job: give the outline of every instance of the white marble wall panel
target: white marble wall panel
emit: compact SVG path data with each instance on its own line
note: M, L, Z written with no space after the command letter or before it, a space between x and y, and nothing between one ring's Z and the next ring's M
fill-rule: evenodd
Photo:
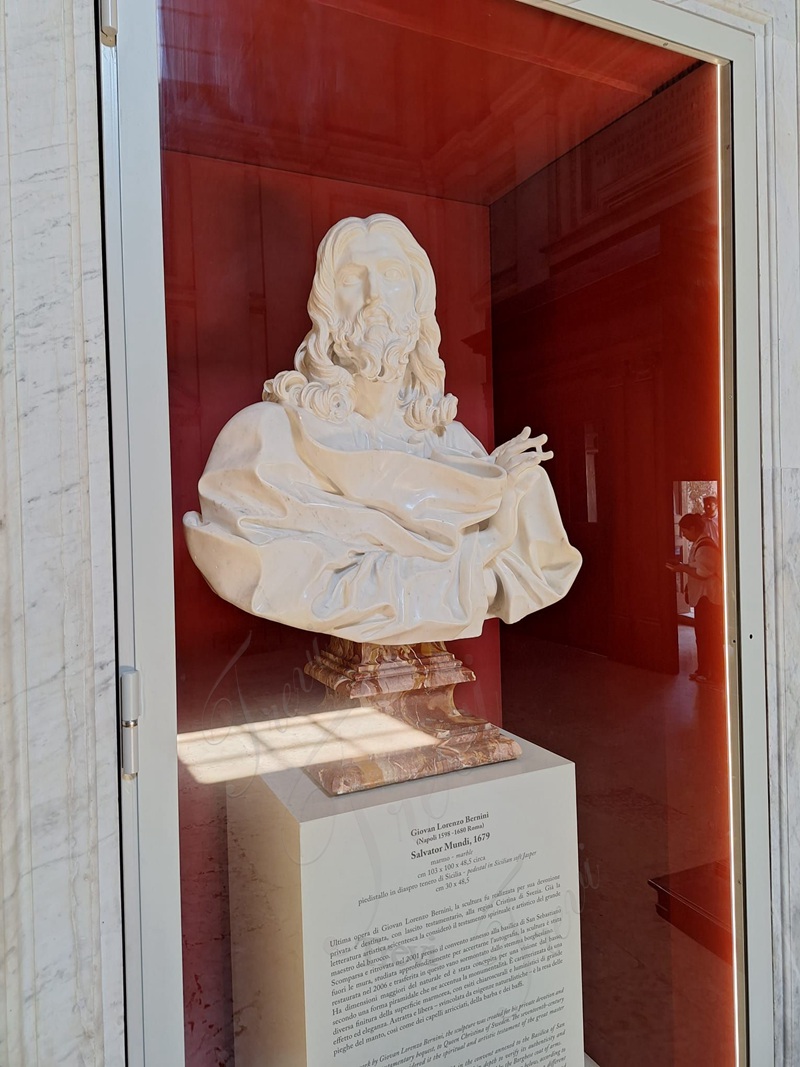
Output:
M777 1063L789 1065L800 1061L800 956L797 947L800 942L800 892L797 887L800 874L800 671L797 666L800 646L800 468L785 468L770 472L769 484L774 522L770 547L774 560L774 587L767 589L768 667L772 682L770 696L770 767L773 821L772 840L773 911L776 936L775 1010Z
M773 911L775 972L774 1003L776 1064L800 1063L800 958L797 949L800 926L800 669L800 456L800 348L797 343L800 327L800 171L798 167L798 10L794 3L774 3L766 71L768 92L763 97L766 143L764 186L766 190L768 253L761 272L769 281L771 299L764 311L762 362L764 461L766 606Z
M99 188L94 13L87 0L44 0L43 4L0 3L0 94L0 418L5 446L0 467L0 567L2 571L0 689L0 892L0 1062L14 1067L124 1063L111 531Z

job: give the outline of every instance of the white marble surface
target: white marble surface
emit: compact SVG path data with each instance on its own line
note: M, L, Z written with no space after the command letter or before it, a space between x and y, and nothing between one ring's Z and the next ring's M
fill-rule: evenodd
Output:
M769 473L765 485L770 501L774 535L768 546L768 575L774 576L774 585L767 590L767 656L770 685L769 737L772 814L772 837L773 919L775 930L775 986L776 1062L788 1065L800 1060L800 1035L797 1022L800 1015L800 957L797 947L800 936L800 893L797 886L800 873L800 669L797 662L800 645L800 468L786 468Z
M3 638L0 666L0 843L2 847L0 936L1 1062L10 1066L124 1063L112 573L93 10L91 3L47 0L37 7L1 2L0 134L0 301L1 345L0 409L4 443L0 473L0 567L5 577L0 615Z
M766 191L768 254L763 257L762 271L770 283L770 301L762 300L765 327L762 355L764 450L764 498L766 522L765 596L767 627L768 706L773 904L775 1064L800 1063L800 960L797 949L800 926L800 666L800 567L800 432L796 415L800 408L800 352L797 341L800 318L800 169L798 165L800 102L798 71L799 14L796 3L762 0L765 9L773 17L765 60L765 79L770 89L761 101L765 122L766 156L761 170Z
M402 220L389 214L337 221L322 240L307 309L313 325L295 354L295 367L264 383L264 401L241 410L220 432L198 487L202 512L184 515L184 530L191 556L215 592L245 611L298 628L360 642L403 644L478 636L490 617L511 623L564 597L580 566L581 556L568 542L549 479L541 464L553 454L542 450L547 436L531 437L529 427L491 453L456 419L456 399L445 392L445 366L438 353L440 333L435 314L436 284L430 260Z

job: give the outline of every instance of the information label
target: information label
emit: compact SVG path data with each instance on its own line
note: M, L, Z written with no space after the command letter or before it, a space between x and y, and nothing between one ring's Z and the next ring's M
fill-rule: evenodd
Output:
M361 810L303 827L303 855L315 858L303 877L303 919L309 1067L399 1067L437 1064L446 1067L575 1067L583 1065L574 781L571 766L563 765Z

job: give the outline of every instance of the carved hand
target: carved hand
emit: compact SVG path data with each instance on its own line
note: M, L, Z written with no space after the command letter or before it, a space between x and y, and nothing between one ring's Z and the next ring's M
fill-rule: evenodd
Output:
M491 454L492 460L509 473L522 466L535 466L548 459L553 457L553 451L542 451L542 447L547 441L547 435L543 434L531 439L531 427L525 427L521 433L504 444L497 447Z

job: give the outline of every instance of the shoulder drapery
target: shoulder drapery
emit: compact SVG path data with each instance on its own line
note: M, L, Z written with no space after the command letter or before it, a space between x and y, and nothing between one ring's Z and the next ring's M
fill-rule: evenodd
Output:
M183 518L190 555L216 593L249 612L300 628L358 641L404 643L477 636L486 618L497 616L510 623L561 598L568 590L580 565L580 554L568 544L547 474L536 467L516 503L516 535L510 545L488 560L479 534L497 511L508 488L506 474L463 427L454 423L442 437L420 433L407 442L382 437L358 415L342 425L326 423L304 410L264 402L240 411L220 433L198 487L202 509Z

